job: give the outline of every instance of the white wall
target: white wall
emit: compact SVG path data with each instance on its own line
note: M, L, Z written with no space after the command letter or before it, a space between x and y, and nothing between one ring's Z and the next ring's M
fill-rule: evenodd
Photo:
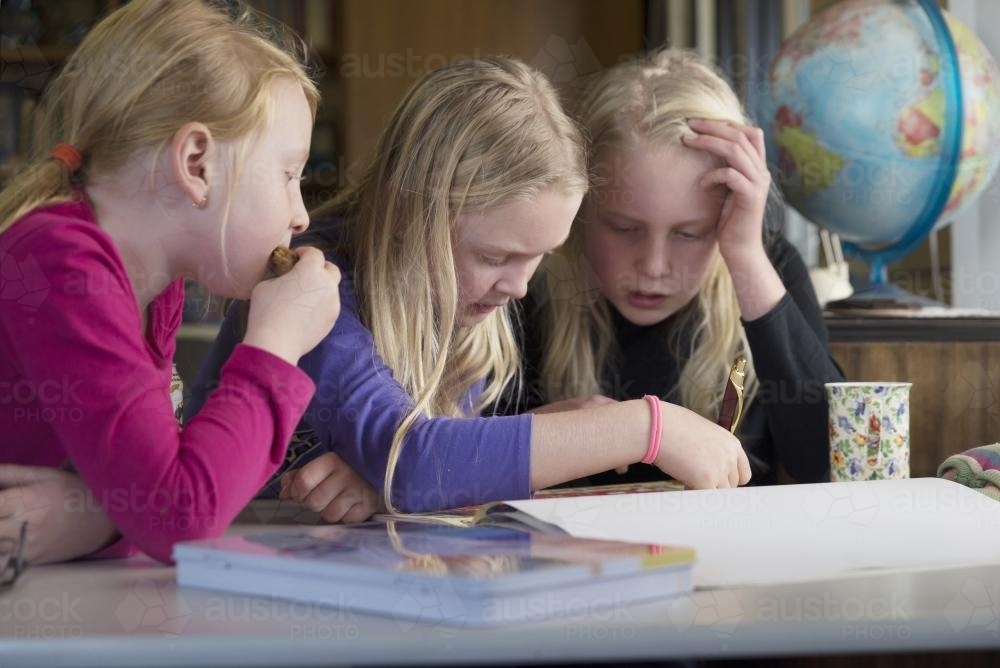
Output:
M982 308L1000 312L1000 175L996 175L984 195L952 227L952 259L954 306L964 308ZM1000 3L995 0L949 0L949 10L961 21L975 30L994 57L1000 59ZM994 156L994 161L1000 162L1000 156Z

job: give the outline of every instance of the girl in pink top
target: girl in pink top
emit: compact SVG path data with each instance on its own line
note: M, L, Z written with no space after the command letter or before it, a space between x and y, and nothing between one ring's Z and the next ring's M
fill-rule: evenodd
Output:
M300 249L295 270L280 279L260 281L269 253L309 225L299 186L308 151L318 95L299 60L280 48L248 15L237 17L201 1L134 0L95 26L49 89L40 120L39 154L0 195L0 463L0 536L17 537L22 520L30 521L27 560L52 561L93 553L125 555L135 547L160 560L169 561L174 542L221 534L282 460L289 438L314 393L314 384L295 364L328 333L339 313L339 271L315 249ZM170 396L174 338L181 320L184 277L194 277L218 295L251 299L247 335L223 369L218 390L202 411L180 430ZM23 466L74 468L78 475Z

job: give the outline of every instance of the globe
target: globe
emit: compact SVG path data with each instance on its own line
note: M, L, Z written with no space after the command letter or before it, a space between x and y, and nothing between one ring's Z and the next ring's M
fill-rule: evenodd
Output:
M789 203L807 219L841 236L848 251L869 262L874 283L886 284L886 264L911 253L934 228L954 221L961 211L988 189L1000 206L1000 188L996 184L1000 152L1000 73L995 59L973 32L930 0L844 0L821 13L788 38L771 64L768 91L761 97L757 116L766 136L769 156L776 158L775 179Z

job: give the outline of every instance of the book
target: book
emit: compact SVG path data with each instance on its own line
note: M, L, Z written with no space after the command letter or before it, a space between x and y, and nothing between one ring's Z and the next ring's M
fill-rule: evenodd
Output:
M302 601L406 620L483 625L556 619L585 608L597 610L649 600L675 597L692 590L694 551L687 547L574 538L566 535L538 533L516 526L453 527L388 521L347 526L273 527L224 536L218 539L178 543L173 550L179 586Z
M508 502L502 501L456 508L445 511L418 513L385 513L376 515L376 519L383 521L392 521L440 524L458 527L468 527L497 522L519 522L537 530L553 532L561 532L562 530L514 507ZM555 499L562 498L683 491L683 484L673 480L582 487L551 488L535 491L531 500Z

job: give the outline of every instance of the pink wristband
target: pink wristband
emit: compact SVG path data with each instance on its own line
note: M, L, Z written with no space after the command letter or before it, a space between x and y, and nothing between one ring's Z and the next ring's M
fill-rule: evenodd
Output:
M651 395L645 395L644 398L650 406L651 416L651 425L650 438L646 454L641 462L645 464L653 464L659 454L662 431L661 414L661 406L659 398Z

